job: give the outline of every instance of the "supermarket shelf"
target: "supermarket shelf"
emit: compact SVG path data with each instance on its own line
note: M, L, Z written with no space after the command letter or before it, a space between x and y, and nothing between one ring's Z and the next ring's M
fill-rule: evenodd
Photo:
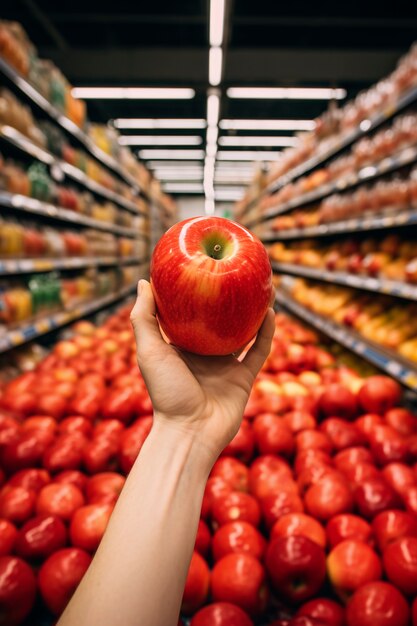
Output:
M56 270L68 270L102 266L122 266L137 263L143 263L148 259L133 257L73 257L75 258L51 259L0 259L0 276L4 275L34 273L46 272Z
M20 329L10 331L5 334L0 336L0 354L26 343L49 332L57 329L80 318L95 312L118 301L133 292L136 288L137 282L123 288L117 292L108 295L91 302L82 304L71 311L60 312L50 316L22 326Z
M123 227L88 217L71 210L58 207L48 203L42 202L36 199L18 194L11 194L4 191L0 191L0 206L19 210L34 215L39 215L70 223L74 226L79 225L89 227L100 230L133 238L141 237L147 239L147 236L139 232L135 229Z
M377 115L370 120L363 120L360 125L361 126L350 133L326 151L325 152L306 161L272 183L266 189L266 193L273 193L292 181L313 170L327 161L327 160L341 152L364 136L368 135L388 120L392 118L402 111L410 105L417 101L417 87L414 87L402 96L399 99L395 105L391 106L385 111Z
M312 279L359 289L407 299L408 300L417 301L417 286L412 285L402 282L376 278L366 277L356 275L342 272L334 272L323 269L318 269L283 263L271 262L273 271L282 274L288 274Z
M313 237L317 237L328 236L347 233L402 227L412 226L417 224L417 209L409 209L395 212L389 210L383 213L376 215L372 215L335 222L305 228L282 230L275 233L271 232L261 236L262 241L265 243L284 240L301 239Z
M140 191L139 184L131 174L125 171L115 159L100 149L77 125L64 115L56 108L13 68L7 63L4 59L0 58L0 70L21 92L41 109L45 113L60 126L80 142L89 152L92 156L109 169L116 173L122 178L138 192Z
M61 173L66 175L94 193L114 202L122 208L139 215L145 215L134 204L116 193L108 189L90 178L78 168L68 163L57 158L42 148L32 142L17 130L9 126L5 125L0 128L0 136L3 140L45 164L54 168L56 172L60 171Z
M410 389L417 392L417 365L402 358L398 355L366 340L357 333L331 321L309 310L294 300L285 289L277 290L276 299L276 304L289 311L353 352L362 357L391 376Z
M379 163L375 165L369 165L362 168L357 172L352 173L348 176L332 183L328 183L309 193L304 194L278 206L271 208L253 222L249 223L249 227L254 225L255 223L262 222L288 212L294 209L314 202L322 199L334 193L349 190L359 185L373 180L381 176L395 171L417 161L417 146L412 146L403 150L398 154L384 159Z

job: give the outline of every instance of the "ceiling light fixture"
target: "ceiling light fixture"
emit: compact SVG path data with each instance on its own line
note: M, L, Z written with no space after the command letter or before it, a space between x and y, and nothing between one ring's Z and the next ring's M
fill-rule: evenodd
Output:
M141 159L145 160L149 159L162 160L203 160L206 153L202 150L159 150L145 149L139 151L138 154Z
M280 87L276 88L270 87L232 87L226 90L228 98L235 98L244 99L248 98L255 99L288 99L323 100L342 99L346 97L347 93L345 89L337 88L306 88Z
M215 204L214 199L205 198L205 214L208 215L213 215L215 211Z
M203 171L197 172L187 172L186 170L182 171L172 172L162 172L155 169L154 174L156 178L162 181L172 181L203 180Z
M209 41L211 46L221 46L223 42L224 31L225 9L225 0L211 0L210 5L210 22Z
M162 185L163 189L168 192L173 193L203 193L203 186L199 183L167 183Z
M220 103L220 98L218 94L210 94L207 99L207 122L208 126L218 126L219 117Z
M206 141L207 145L211 144L215 144L217 143L218 133L218 127L216 126L209 126L207 130L206 137Z
M174 160L156 160L154 161L148 161L147 164L148 169L159 169L163 168L170 169L174 169L179 167L184 168L190 169L190 168L194 169L198 169L202 167L202 163L199 160L195 161L183 161L179 164Z
M223 53L221 47L211 47L209 51L209 84L212 86L218 86L221 81L222 73Z
M309 131L314 130L316 124L314 120L285 120L278 119L274 120L238 119L222 119L219 124L220 128L226 130L255 130L280 131L284 130L293 131Z
M170 145L200 145L203 139L199 136L175 135L165 135L167 136L159 135L124 135L119 137L119 144L127 146L130 145L159 146Z
M114 127L121 129L149 129L153 130L164 129L202 129L206 127L206 120L202 119L189 119L154 118L118 118L113 120Z
M279 157L279 153L275 151L219 151L217 154L217 159L221 161L276 161Z
M299 141L297 138L293 137L253 136L223 136L219 138L219 146L232 146L236 147L255 146L278 147L286 147L298 145Z
M137 87L74 87L71 92L73 98L92 99L135 99L139 100L144 99L192 99L195 95L195 90L191 88L159 88Z

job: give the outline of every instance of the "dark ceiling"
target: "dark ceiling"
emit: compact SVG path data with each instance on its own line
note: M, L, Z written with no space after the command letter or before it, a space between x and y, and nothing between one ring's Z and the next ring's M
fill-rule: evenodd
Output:
M267 86L340 86L346 88L350 97L391 71L399 57L409 48L417 34L417 1L399 0L387 3L356 0L340 3L323 0L317 2L294 0L287 2L276 0L230 0L226 31L225 59L221 93L221 118L274 118L313 119L327 107L326 101L231 100L225 96L226 87L234 85ZM0 17L20 21L42 56L52 58L74 85L190 86L196 88L196 98L186 101L89 101L89 114L92 119L103 122L116 117L205 117L208 82L208 0L135 2L120 0L116 3L44 0L2 0Z

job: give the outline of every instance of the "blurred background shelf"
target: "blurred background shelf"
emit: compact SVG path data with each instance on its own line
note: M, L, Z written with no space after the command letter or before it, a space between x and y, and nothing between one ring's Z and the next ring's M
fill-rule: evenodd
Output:
M355 288L367 291L403 298L408 300L417 301L417 286L390 280L360 276L342 272L333 272L322 269L318 269L283 263L275 262L271 263L274 272L281 274L288 274L326 282Z
M288 311L309 324L318 330L372 364L397 380L402 384L417 393L417 366L403 358L366 340L357 333L327 319L311 311L294 300L287 290L279 288L276 294L276 305Z

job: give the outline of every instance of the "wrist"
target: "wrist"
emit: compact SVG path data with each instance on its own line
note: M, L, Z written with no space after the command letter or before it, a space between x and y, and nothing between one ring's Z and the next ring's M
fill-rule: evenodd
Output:
M181 460L185 469L191 470L196 479L200 479L206 481L217 457L213 455L206 445L202 444L199 434L185 424L171 418L166 418L161 415L155 414L152 428L147 440L148 443L158 449L158 454L164 455L165 458L176 458Z

